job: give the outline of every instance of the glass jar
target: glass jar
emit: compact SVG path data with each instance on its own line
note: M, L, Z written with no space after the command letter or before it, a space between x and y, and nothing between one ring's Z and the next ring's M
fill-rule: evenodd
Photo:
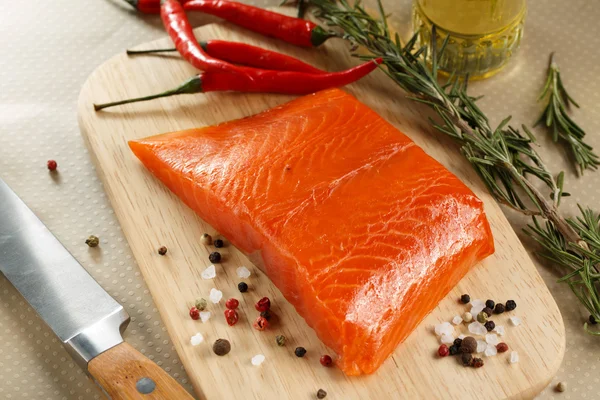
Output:
M422 44L430 44L432 26L436 25L438 48L446 37L450 36L448 44L439 61L439 69L447 74L468 75L473 78L485 78L498 72L508 61L518 48L523 34L523 29L526 12L526 0L413 0L413 28L419 31L419 38Z

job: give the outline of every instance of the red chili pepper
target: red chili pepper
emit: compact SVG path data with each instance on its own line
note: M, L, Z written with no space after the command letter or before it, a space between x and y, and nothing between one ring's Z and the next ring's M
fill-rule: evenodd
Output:
M253 74L239 73L234 73L223 71L205 72L191 78L178 87L158 94L136 98L101 104L93 104L96 111L109 107L124 104L150 100L174 95L223 91L257 92L291 94L307 94L334 87L341 87L358 80L374 70L382 59L376 59L350 69L338 72L321 74L310 74L298 72L272 71L251 69L257 72Z
M133 7L140 12L148 14L160 14L160 0L124 0L128 3Z
M334 35L329 33L314 23L298 18L291 17L234 1L218 0L192 0L186 2L184 6L186 11L200 11L226 20L234 24L264 35L274 37L298 46L309 47L318 46Z
M326 73L326 71L321 70L291 56L243 43L220 40L210 40L199 43L203 50L210 56L230 63L259 68L274 70L293 71L320 74ZM174 48L163 48L165 49L143 50L127 50L127 54L144 54L166 52L174 52L178 50Z

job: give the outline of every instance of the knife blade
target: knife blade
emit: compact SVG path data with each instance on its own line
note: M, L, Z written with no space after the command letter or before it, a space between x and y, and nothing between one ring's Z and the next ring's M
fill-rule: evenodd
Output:
M0 270L61 340L71 355L83 369L90 373L112 399L130 398L177 399L191 399L190 395L164 371L124 342L121 334L129 322L129 316L121 305L112 298L87 272L15 193L0 178Z

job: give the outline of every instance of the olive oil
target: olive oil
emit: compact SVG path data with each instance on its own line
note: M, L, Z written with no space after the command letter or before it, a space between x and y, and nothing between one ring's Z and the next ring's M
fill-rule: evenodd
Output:
M419 38L422 44L430 44L432 26L436 25L438 48L446 37L450 37L448 44L439 62L440 70L449 74L466 75L476 78L488 77L499 71L508 61L518 48L523 34L523 28L526 12L526 0L413 0L413 28L419 31Z

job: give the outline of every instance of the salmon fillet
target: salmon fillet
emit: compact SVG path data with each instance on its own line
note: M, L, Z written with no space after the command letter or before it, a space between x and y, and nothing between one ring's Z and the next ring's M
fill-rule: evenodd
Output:
M373 373L421 321L476 263L494 252L492 235L480 200L460 180L372 110L341 90L333 89L306 96L250 117L214 126L166 134L130 142L131 149L146 167L200 216L241 250L253 258L324 343L338 354L337 364L348 376Z

